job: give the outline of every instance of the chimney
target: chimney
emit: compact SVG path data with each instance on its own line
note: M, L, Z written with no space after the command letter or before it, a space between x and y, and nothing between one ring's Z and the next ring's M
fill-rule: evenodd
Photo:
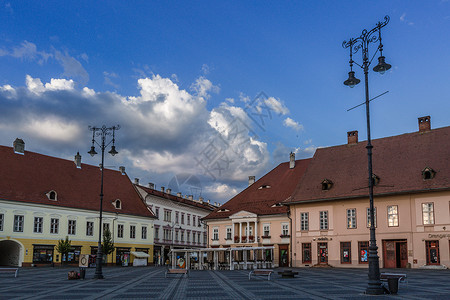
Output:
M77 168L81 168L81 155L79 153L78 151L74 158L74 162Z
M203 197L199 197L199 202L202 203L203 203L204 199Z
M120 166L119 168L119 172L120 171L122 175L125 175L125 167L124 166Z
M177 192L177 197L181 197L180 198L182 197L182 193L181 192Z
M169 187L166 191L167 194L171 194L171 189Z
M255 176L249 176L249 181L248 186L251 186L254 182L255 184Z
M188 199L192 201L193 199L193 195L188 195Z
M155 189L155 184L153 183L148 183L148 187L151 189Z
M209 198L207 201L208 205L210 202Z
M358 142L358 131L350 131L348 132L347 133L348 138L348 142L349 146L351 144L357 144Z
M134 184L137 185L139 185L139 178L135 178L134 180Z
M18 138L16 138L16 139L13 143L14 152L17 154L21 154L24 155L24 150L25 144L23 140Z
M293 169L295 166L295 153L291 152L290 155L290 169Z
M165 187L162 186L161 188L161 192L163 192L164 194L165 190Z
M430 116L424 116L426 117L422 117L418 118L419 128L419 132L423 132L430 131L431 129L431 120Z

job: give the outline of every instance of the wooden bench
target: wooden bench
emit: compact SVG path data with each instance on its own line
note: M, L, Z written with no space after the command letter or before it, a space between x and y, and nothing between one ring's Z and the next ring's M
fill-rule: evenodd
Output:
M398 280L399 283L404 282L406 282L407 285L407 276L406 274L396 273L381 273L380 275L380 279L381 281L385 281L387 282L389 278L393 278L398 279Z
M0 268L0 272L13 272L15 273L15 277L17 277L18 273L18 268Z
M173 274L177 275L178 274L182 274L186 276L190 276L189 275L188 269L167 269L165 273L165 277L166 279L168 275L173 275Z
M249 272L249 280L251 280L251 276L267 276L268 280L270 280L270 277L273 272L273 270L267 269L256 269Z

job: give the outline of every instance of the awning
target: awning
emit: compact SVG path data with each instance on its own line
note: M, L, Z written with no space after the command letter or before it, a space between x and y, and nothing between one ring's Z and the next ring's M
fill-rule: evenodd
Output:
M131 254L138 258L146 258L150 257L150 255L144 252L137 251L135 252L132 251Z

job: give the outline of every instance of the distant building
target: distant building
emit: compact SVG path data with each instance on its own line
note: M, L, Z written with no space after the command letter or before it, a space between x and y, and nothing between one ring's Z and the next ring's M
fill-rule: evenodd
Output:
M13 148L0 145L0 265L26 266L59 263L63 260L77 266L80 254L96 254L98 244L101 171L99 167L82 164L80 155L76 154L74 162L27 151L22 140L16 139ZM122 167L120 171L104 169L103 229L108 227L111 231L115 246L115 251L107 257L107 263L123 265L133 262L133 252L145 252L150 255L148 262L152 264L153 252L153 224L154 216L141 199ZM58 242L68 236L71 241L72 249L68 256L64 258L54 249Z
M231 247L241 247L274 246L273 256L266 259L274 262L274 266L284 267L289 265L291 233L291 222L288 208L280 203L291 196L309 164L310 159L295 160L295 154L291 153L289 162L282 163L255 182L255 176L249 176L249 186L244 190L203 219L208 224L208 247L226 248ZM232 261L241 261L241 257L234 257ZM266 256L272 254L271 250L267 250Z
M152 211L156 217L154 224L154 258L155 264L164 265L169 258L169 251L173 248L180 249L203 248L207 246L207 233L206 228L201 219L214 210L217 206L205 201L201 198L195 201L192 196L188 196L182 197L181 192L174 196L171 190L161 187L160 191L156 190L154 184L150 183L148 187L139 185L139 180L135 178L135 186L148 206Z
M406 134L373 140L373 174L376 235L381 268L389 268L450 267L450 127L431 129L430 116L419 118L419 131ZM368 261L369 231L369 208L366 141L358 142L358 131L348 132L348 144L318 149L317 150L292 197L284 203L290 207L292 222L293 267L300 267L318 265L329 265L337 267L367 267Z

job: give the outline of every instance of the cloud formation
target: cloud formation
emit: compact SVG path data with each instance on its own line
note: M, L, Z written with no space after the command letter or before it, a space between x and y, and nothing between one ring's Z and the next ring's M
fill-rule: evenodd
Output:
M292 119L288 117L283 121L283 125L289 128L291 128L295 130L296 131L300 131L304 129L303 125L300 124Z

